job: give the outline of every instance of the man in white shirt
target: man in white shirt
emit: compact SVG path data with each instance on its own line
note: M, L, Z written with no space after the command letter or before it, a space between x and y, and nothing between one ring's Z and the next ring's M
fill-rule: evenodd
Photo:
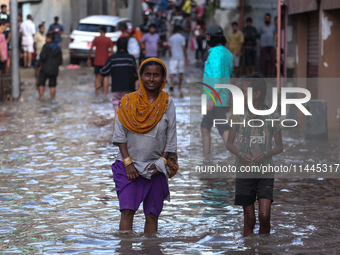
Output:
M32 16L31 15L27 15L27 20L23 22L20 26L20 32L22 40L22 46L24 53L24 65L25 67L29 67L31 66L32 58L32 54L34 51L33 45L34 43L34 36L36 32L36 29L34 24L32 20Z
M170 79L170 91L173 91L173 83L175 76L178 72L179 75L178 88L179 91L181 91L181 85L183 77L183 74L185 70L185 65L188 65L188 61L186 49L186 43L185 38L182 34L181 36L182 28L182 27L178 25L175 25L174 29L174 33L169 39L169 51L170 61L169 65Z

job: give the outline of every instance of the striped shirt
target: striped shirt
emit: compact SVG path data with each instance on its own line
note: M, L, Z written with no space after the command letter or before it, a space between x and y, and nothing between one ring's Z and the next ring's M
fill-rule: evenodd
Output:
M100 74L104 76L111 74L112 81L111 84L111 92L126 91L135 91L135 82L138 78L136 62L134 57L126 52L117 52L108 58L104 67L100 69Z

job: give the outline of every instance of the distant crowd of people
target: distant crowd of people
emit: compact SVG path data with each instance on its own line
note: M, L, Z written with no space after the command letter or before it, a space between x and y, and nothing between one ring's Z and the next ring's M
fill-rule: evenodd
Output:
M54 17L54 23L50 25L46 35L44 22L38 26L38 32L36 32L36 27L33 21L32 15L27 15L26 20L22 21L22 15L19 13L18 18L19 46L19 54L20 58L19 63L24 68L36 68L36 82L39 91L40 99L43 99L44 87L47 80L49 80L49 85L51 94L51 98L55 98L55 89L57 82L57 78L59 67L62 63L61 42L61 36L64 32L63 26L59 22L59 17ZM4 73L8 74L10 65L11 53L12 46L11 41L10 17L7 13L7 5L1 5L0 24L0 74Z
M276 51L275 51L277 40L277 16L274 20L274 24L271 23L271 14L265 14L264 23L257 29L252 25L253 21L251 17L246 18L246 25L243 29L242 33L237 22L232 22L232 32L227 37L227 47L233 55L235 77L239 77L239 71L243 49L244 51L246 74L254 73L255 69L257 54L257 39L260 39L260 72L261 74L271 78L275 77L275 71Z

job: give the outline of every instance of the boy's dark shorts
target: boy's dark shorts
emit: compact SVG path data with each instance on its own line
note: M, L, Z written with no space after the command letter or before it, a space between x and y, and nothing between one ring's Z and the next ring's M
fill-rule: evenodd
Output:
M215 119L226 119L226 115L228 108L229 107L222 107L224 106L219 107L215 107L215 105L212 110L207 112L207 114L203 116L202 122L201 123L201 127L210 131L213 125L214 118ZM227 124L216 124L216 126L218 130L220 135L222 136L224 132L229 130L230 126Z
M40 71L39 75L38 86L45 86L46 80L49 79L49 87L56 87L57 83L57 76L51 76L47 75L42 71Z
M274 178L236 178L235 199L235 205L247 206L254 204L256 200L263 199L269 199L273 203L273 194Z
M94 66L94 72L95 74L99 74L100 73L100 69L104 67L102 66Z

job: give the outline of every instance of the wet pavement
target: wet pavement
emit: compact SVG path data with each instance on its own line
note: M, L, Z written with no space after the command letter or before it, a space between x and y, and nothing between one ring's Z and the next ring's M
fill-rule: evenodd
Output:
M111 102L102 96L95 98L93 86L94 76L91 69L84 67L78 70L63 70L60 75L56 100L39 101L33 79L26 79L23 94L24 102L0 102L0 253L66 254L230 254L290 254L339 254L340 246L339 196L338 179L275 179L274 202L272 206L272 228L270 236L258 236L242 237L243 217L241 208L233 205L235 184L232 178L204 179L190 174L189 153L190 149L189 106L188 85L184 85L183 98L174 93L174 100L177 108L178 146L180 171L170 182L171 202L165 202L159 221L159 232L147 235L143 234L144 218L141 206L134 218L134 228L132 232L119 232L119 206L110 168L119 150L110 143L113 132L113 114ZM315 150L308 158L317 162L321 149L329 159L334 161L337 154L336 134L330 134L330 140L322 143L308 142L288 134L283 140L289 154L300 160L306 158L306 149L314 146ZM202 69L192 65L187 68L186 80L195 77L202 77ZM217 156L225 154L231 160L230 155L216 147L212 153ZM288 157L283 155L276 159L283 163ZM216 131L212 138L218 139ZM255 233L260 228L257 223Z

